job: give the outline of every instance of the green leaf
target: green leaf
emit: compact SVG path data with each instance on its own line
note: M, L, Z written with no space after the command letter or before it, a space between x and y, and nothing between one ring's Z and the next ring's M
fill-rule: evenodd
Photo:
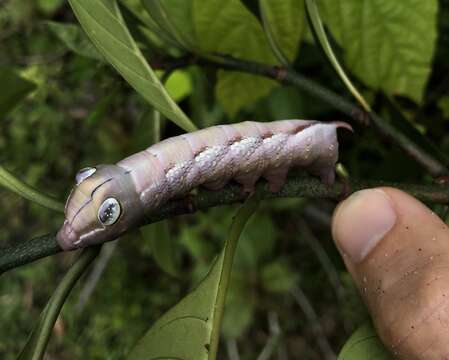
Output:
M10 68L0 67L0 81L2 85L2 89L0 93L0 116L4 116L6 114L11 110L33 90L37 87L31 82L30 82L18 75L15 71Z
M316 36L328 59L347 88L361 105L365 111L370 112L372 111L368 103L353 84L350 79L346 74L339 62L328 40L326 33L324 29L319 11L315 0L306 0L306 6L312 26Z
M150 13L158 22L161 28L175 36L177 40L193 51L208 55L213 54L225 54L244 59L276 64L277 62L271 50L261 25L255 16L238 0L188 0L149 0L145 2ZM276 84L274 81L251 75L219 70L216 91L216 96L228 113L232 116L243 107L250 104L269 93Z
M277 85L274 81L260 77L252 75L229 71L220 70L218 73L218 80L215 91L217 99L221 102L226 112L232 117L241 109L253 103L262 97L268 95L271 90Z
M251 279L247 275L247 273L241 273L236 266L231 277L231 282L227 296L224 317L223 316L222 334L227 338L237 338L243 334L249 327L253 321L255 313L257 302L254 296L254 284L251 283ZM241 244L244 240L241 238L239 242ZM237 254L240 250L238 247Z
M179 102L192 93L192 82L189 73L186 71L179 70L173 72L168 78L165 84L167 90L169 94L175 101Z
M388 360L393 359L380 340L371 324L365 324L354 332L346 343L338 356L338 360L357 360L361 359L366 360Z
M293 61L297 53L305 30L306 20L303 1L291 0L259 0L260 11L263 23L264 29L272 49L280 62L286 65Z
M98 101L93 109L88 116L84 121L86 124L92 126L97 124L107 115L111 105L117 98L117 95L119 92L118 88L111 87L107 95L106 95Z
M254 270L269 257L271 257L273 253L276 241L277 231L271 215L259 212L249 221L244 234L242 234L242 241L239 242L238 251L235 260L239 267Z
M48 20L47 25L52 33L69 49L75 53L82 56L98 60L104 60L103 58L86 35L78 25L61 23L53 22Z
M56 289L42 312L39 320L32 332L25 346L18 357L18 360L38 360L43 359L47 345L55 323L64 304L68 296L78 280L99 253L101 246L96 246L85 249L78 259L64 277Z
M179 48L180 46L178 42L167 32L160 28L160 27L149 14L144 0L121 0L119 3L124 19L127 24L129 29L136 40L142 39L145 44L159 49L164 48L168 51L169 47Z
M161 359L191 359L200 360L205 359L212 360L216 359L222 315L231 272L233 258L238 239L247 221L257 208L257 201L254 197L248 201L238 212L231 227L228 239L221 254L216 260L210 271L197 288L189 294L160 318L156 322L127 357L128 360Z
M154 72L148 64L130 34L123 19L116 2L112 0L69 0L71 6L81 25L96 47L109 63L124 77L126 81L154 107L164 115L186 131L193 131L197 128L170 97Z
M206 2L196 0L195 17L196 30L200 47L204 51L230 55L243 59L275 64L277 63L269 45L263 30L257 18L238 0L210 0ZM274 81L251 75L236 72L219 70L216 91L216 96L230 116L234 116L240 109L267 95L276 84Z
M38 203L40 205L52 210L63 213L64 211L64 204L38 191L20 180L0 165L0 186L4 186L4 187L28 200Z
M37 4L40 10L50 15L54 13L56 11L63 5L64 1L62 0L37 0Z
M174 237L170 235L167 221L161 221L140 228L141 234L145 241L149 241L152 255L157 265L165 272L175 277L180 277L180 272L177 260L177 255L174 242Z
M192 50L195 48L196 40L192 11L194 1L184 0L171 0L167 1L155 0L142 0L143 4L152 18L159 26L164 33L167 34L181 47Z
M441 97L438 101L437 106L438 104L438 107L442 113L443 117L447 119L449 118L449 95L448 95Z
M262 284L265 290L274 293L286 293L292 289L297 283L299 278L298 274L293 271L288 265L285 261L279 259L273 262L266 265L262 268L261 275Z
M161 131L162 123L160 113L153 109L148 109L139 118L137 123L131 136L131 147L130 152L137 152L148 147L150 145L160 141L161 137Z
M181 231L180 236L180 243L182 244L189 254L197 263L202 261L204 258L208 258L216 253L215 249L213 244L208 241L204 241L201 236L202 234L201 230L196 226L184 226ZM202 213L198 215L201 217Z
M434 53L437 33L438 0L405 0L401 1L379 0L322 0L321 3L325 21L337 41L343 48L345 61L348 67L367 85L384 91L390 95L405 95L420 103L427 82Z

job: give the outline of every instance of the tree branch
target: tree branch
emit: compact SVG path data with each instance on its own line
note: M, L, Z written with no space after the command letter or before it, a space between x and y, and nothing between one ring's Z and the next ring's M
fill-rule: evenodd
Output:
M293 197L324 198L340 200L352 193L361 189L382 186L392 186L403 190L425 202L445 204L449 204L449 187L440 185L420 185L397 183L392 183L380 181L351 181L346 183L338 182L331 186L324 185L316 178L305 176L290 178L279 193L270 192L266 182L262 181L258 184L254 195L261 199L284 198ZM210 191L200 188L195 195L189 195L183 199L173 200L160 208L158 212L145 220L145 224L152 223L179 215L192 213L213 207L233 204L241 202L247 197L241 186L230 184L221 191ZM0 274L8 270L57 253L62 251L56 241L54 234L48 234L43 236L9 247L0 250Z
M364 126L371 124L384 138L395 143L410 157L423 167L427 172L436 177L447 175L449 172L446 166L432 156L391 125L385 120L373 111L368 113L340 95L296 72L290 68L269 65L253 61L249 61L228 56L216 55L204 57L191 54L183 58L175 59L172 58L160 61L156 61L153 65L157 68L179 68L197 64L198 65L208 65L217 68L253 74L263 76L287 85L293 86L327 103L353 119Z

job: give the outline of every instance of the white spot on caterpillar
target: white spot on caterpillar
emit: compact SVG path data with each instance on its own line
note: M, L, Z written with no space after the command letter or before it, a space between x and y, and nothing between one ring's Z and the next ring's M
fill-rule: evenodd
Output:
M288 137L288 135L283 133L280 133L264 139L263 141L264 145L269 146L276 146L280 147L280 144L286 141Z
M271 157L273 162L279 159L284 148L284 145L287 140L289 135L283 133L279 133L272 136L263 140L263 145L265 150L268 154L272 154Z
M189 160L176 165L169 169L165 175L168 182L171 183L173 182L178 181L186 177L186 174L192 165L192 161Z
M159 205L160 202L165 199L166 192L167 186L167 182L164 177L164 181L156 181L152 183L145 189L139 194L140 201L144 203L148 203L148 207L151 208Z
M202 168L210 165L214 166L217 164L217 160L220 155L224 152L224 148L221 146L212 146L201 152L195 157L195 160L196 164Z
M253 150L254 151L257 144L257 143L261 140L255 137L248 137L234 143L230 146L230 150L233 154L235 156L238 158L247 156L249 150Z

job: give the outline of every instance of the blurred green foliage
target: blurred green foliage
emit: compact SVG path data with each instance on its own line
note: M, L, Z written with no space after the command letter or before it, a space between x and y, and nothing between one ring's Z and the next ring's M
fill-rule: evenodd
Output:
M153 140L153 125L147 113L153 110L111 67L101 60L81 30L69 6L61 0L4 0L0 6L0 159L3 165L28 183L62 200L66 198L78 168L99 163L111 163L148 146ZM282 331L282 345L292 358L321 359L310 325L291 295L293 286L300 286L316 310L325 333L336 353L354 328L366 319L366 313L330 239L329 222L334 203L293 199L266 202L251 221L239 242L224 321L224 336L221 351L225 359L227 341L236 339L241 359L255 359L270 337L267 313L276 312ZM159 267L151 256L155 251L152 240L136 231L122 237L84 308L77 307L81 292L91 278L83 278L70 297L56 326L49 349L49 359L118 359L123 357L153 322L202 278L225 240L235 208L221 208L167 221L163 226L172 247L164 249L176 258L169 271L180 276L173 277ZM437 2L403 1L386 14L373 10L367 21L386 24L388 32L367 32L371 37L364 42L356 41L365 27L370 30L371 23L356 23L360 18L357 1L346 1L344 23L338 22L332 1L323 1L330 32L346 66L373 107L394 125L411 127L422 141L431 141L443 153L449 153L449 76L449 3L441 0L437 11ZM143 24L129 23L133 35L140 32L139 44L148 61L160 60L160 53L181 57L185 50L218 52L271 64L279 64L262 25L258 6L248 0L159 1L143 1L146 9L162 3L176 26L155 40L154 24L137 1L123 1L131 16L137 14ZM246 74L195 66L175 71L167 80L168 92L198 127L248 120L271 120L285 118L341 119L342 115L324 103L291 87L281 87L273 81ZM74 254L61 254L4 274L0 279L0 359L15 359L50 295L74 258ZM351 177L418 182L430 181L428 176L393 144L384 142L373 130L355 126L355 135L342 135L341 160ZM58 228L63 218L0 188L0 246L21 242ZM301 44L302 31L286 17L286 24L273 29L274 39L297 71L339 93L346 94L346 90L307 32ZM315 252L307 243L297 222L298 217L305 218L322 249L329 257L344 292L344 299L338 299ZM163 137L179 134L180 129L163 120ZM378 51L380 40L401 38L399 49L384 41L384 52ZM419 6L426 7L417 24L409 12ZM272 21L286 15L270 13L267 18ZM21 95L28 94L21 102L16 101ZM183 45L175 48L170 41ZM274 2L262 1L267 6Z

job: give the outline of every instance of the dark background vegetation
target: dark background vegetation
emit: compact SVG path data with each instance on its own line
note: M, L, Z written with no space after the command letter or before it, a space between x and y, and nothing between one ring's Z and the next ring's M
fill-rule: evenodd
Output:
M151 112L146 102L130 88L108 64L70 51L47 22L78 24L68 4L61 0L2 0L0 6L0 99L20 81L8 75L12 70L26 80L22 87L35 86L27 98L12 109L0 102L0 163L28 183L60 199L65 199L78 169L88 165L111 163L148 146L151 141ZM326 340L336 353L356 326L366 320L367 315L330 238L329 225L334 203L322 200L291 199L265 202L251 222L239 243L225 318L221 357L226 359L234 346L238 347L241 359L255 359L270 338L270 324L278 322L282 330L280 350L290 354L289 358L322 359L322 350L316 339ZM184 295L200 279L223 244L235 208L228 207L169 220L142 233L136 231L121 238L116 246L109 245L97 261L106 266L98 282L90 276L84 277L73 291L55 328L48 355L49 359L118 359L125 355L152 322ZM200 68L193 66L175 73L170 80L170 86L181 106L198 127L248 120L265 121L284 118L347 119L327 104L291 87L277 86L265 96L241 108L231 116L214 96L216 72L213 67ZM356 81L377 112L400 128L415 128L447 155L449 148L448 123L449 109L449 3L440 0L437 43L431 73L420 104L405 97L388 97ZM68 252L11 271L0 277L0 359L15 359L50 295L76 255ZM355 125L355 135L342 134L341 161L349 175L361 179L376 179L421 183L430 182L430 176L393 144L384 141L372 130ZM14 244L57 229L63 218L0 188L0 246ZM303 44L293 66L299 72L341 94L348 93L309 34ZM175 255L168 274L154 262L150 238L156 233L165 232ZM171 123L164 122L163 137L179 134L181 130ZM308 318L303 297L310 302L318 317L318 324ZM84 303L82 292L93 284L95 289ZM257 4L247 0L247 6L258 16ZM330 261L325 268L319 259L326 253Z

